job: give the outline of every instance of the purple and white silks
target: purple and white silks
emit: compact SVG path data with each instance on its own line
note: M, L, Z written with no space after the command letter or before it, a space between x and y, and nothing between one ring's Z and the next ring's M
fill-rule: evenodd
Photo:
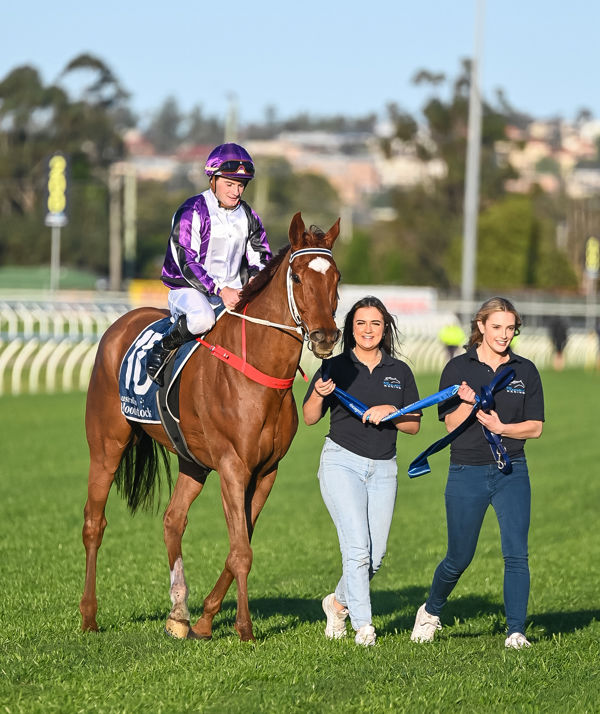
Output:
M162 281L168 288L193 287L204 293L214 294L222 287L240 288L243 283L241 272L244 265L251 275L261 270L272 255L264 228L258 215L243 201L233 210L220 207L214 193L209 189L200 194L191 197L182 204L174 215L170 237L162 272Z

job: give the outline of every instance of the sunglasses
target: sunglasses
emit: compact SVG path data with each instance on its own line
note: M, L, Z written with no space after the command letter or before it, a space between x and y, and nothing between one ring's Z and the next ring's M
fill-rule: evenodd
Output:
M253 164L249 161L229 160L231 161L226 161L220 165L215 173L218 174L223 173L241 175L239 176L247 175L251 177L254 175L255 171Z

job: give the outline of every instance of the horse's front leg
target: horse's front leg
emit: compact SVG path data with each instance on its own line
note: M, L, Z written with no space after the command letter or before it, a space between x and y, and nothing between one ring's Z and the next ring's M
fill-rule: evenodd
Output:
M182 553L182 538L187 525L187 516L192 503L202 490L203 484L180 472L170 501L165 513L163 521L164 531L164 539L167 550L170 572L170 596L172 607L166 622L165 630L169 635L184 640L190 632L190 615L187 603L189 592L184 572Z
M203 602L203 614L192 628L193 633L198 637L203 638L211 637L212 632L212 622L215 615L220 611L223 600L234 579L235 575L230 565L230 561L228 557L225 567L213 589ZM273 469L272 471L257 479L253 493L246 493L244 512L250 514L250 522L245 518L248 548L252 537L256 521L265 503L275 481L277 469ZM254 639L248 605L247 588L247 577L250 569L249 565L246 574L245 602L246 624L242 627L243 620L240 616L240 589L238 580L238 610L235 626L242 640L250 640ZM223 495L223 501L229 529L229 520ZM250 549L250 566L252 554ZM232 541L230 530L230 546Z

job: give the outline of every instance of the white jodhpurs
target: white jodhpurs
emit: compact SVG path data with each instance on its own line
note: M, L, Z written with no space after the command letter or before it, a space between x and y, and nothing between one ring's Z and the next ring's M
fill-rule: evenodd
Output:
M170 289L168 296L168 305L172 315L176 319L182 315L186 315L187 321L187 327L190 332L194 334L203 334L212 328L215 323L215 316L213 308L205 295L193 288L181 288L179 289Z

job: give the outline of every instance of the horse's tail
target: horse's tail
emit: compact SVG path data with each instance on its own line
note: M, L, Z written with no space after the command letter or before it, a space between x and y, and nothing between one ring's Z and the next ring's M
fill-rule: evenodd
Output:
M157 509L160 496L160 464L161 460L166 472L167 482L170 493L172 489L172 479L168 452L166 448L152 439L148 434L138 427L134 429L123 453L115 475L115 482L118 492L126 499L128 508L133 516L139 508L143 510L152 510L157 495Z

